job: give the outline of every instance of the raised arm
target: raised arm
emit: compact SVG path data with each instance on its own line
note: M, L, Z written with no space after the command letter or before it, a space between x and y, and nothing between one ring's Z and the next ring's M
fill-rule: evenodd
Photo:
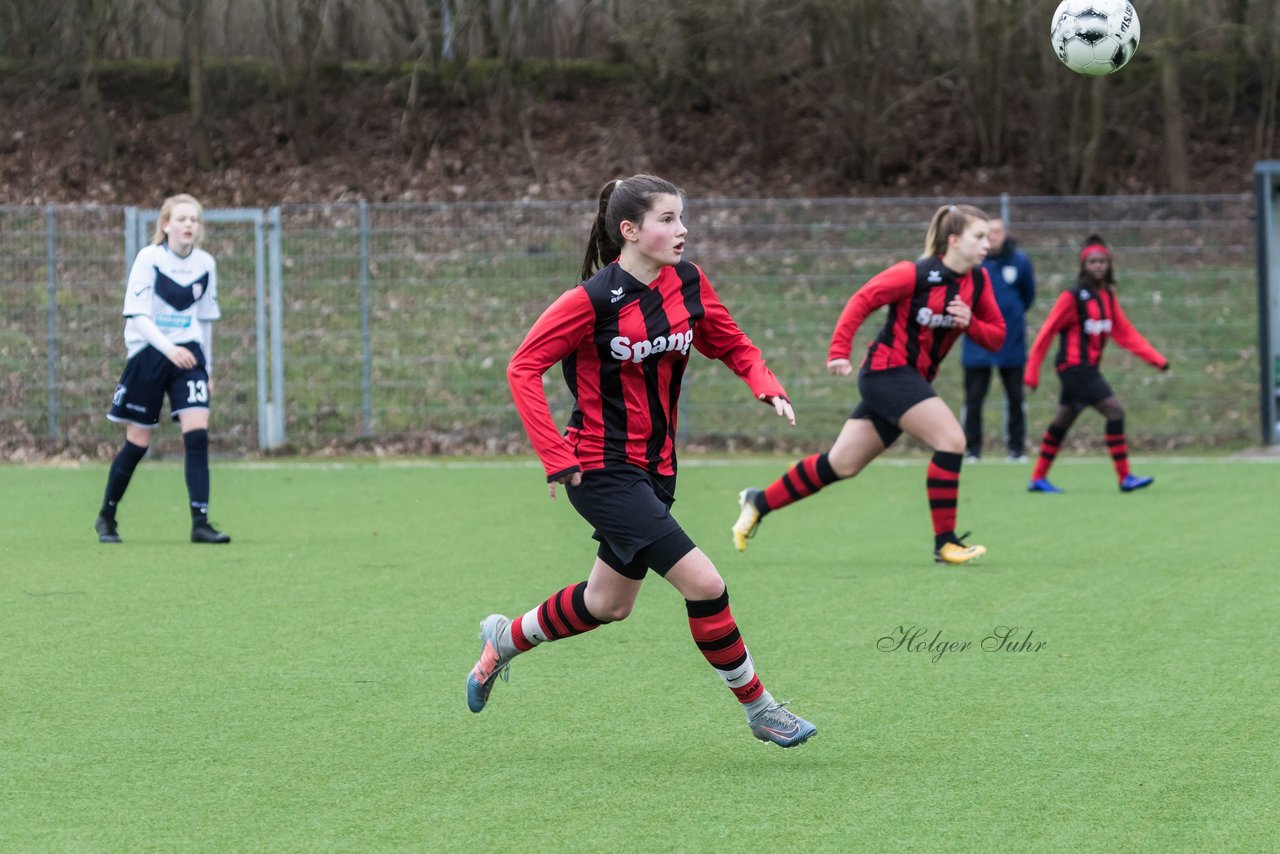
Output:
M831 340L827 358L828 364L837 360L849 360L853 342L859 328L869 315L878 308L910 297L915 281L915 265L907 260L892 266L871 278L851 296L838 318Z

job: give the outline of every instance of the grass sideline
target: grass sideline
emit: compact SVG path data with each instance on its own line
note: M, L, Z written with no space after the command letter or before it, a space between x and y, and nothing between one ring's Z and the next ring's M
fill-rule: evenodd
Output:
M874 465L856 480L769 519L744 556L728 545L737 489L770 481L789 462L782 458L686 466L675 514L727 577L735 613L767 686L820 728L811 744L786 752L755 743L728 693L693 648L678 595L652 578L629 621L521 657L482 715L466 712L463 682L478 650L477 622L493 609L515 614L586 574L593 551L586 527L563 498L547 502L540 472L529 464L214 464L213 518L235 538L228 548L188 545L180 465L143 464L121 513L122 547L99 546L90 528L107 468L0 467L8 510L0 538L0 785L0 850L486 850L514 845L556 851L715 851L751 845L792 850L1266 850L1279 818L1272 794L1280 785L1280 670L1266 640L1280 589L1274 567L1275 465L1141 457L1134 470L1158 476L1152 490L1120 496L1105 460L1067 458L1054 472L1064 496L1027 495L1025 467L990 463L965 468L960 523L992 551L979 565L957 571L932 565L921 461ZM893 640L914 627L971 648L908 652ZM1040 648L986 653L979 645L1001 625Z

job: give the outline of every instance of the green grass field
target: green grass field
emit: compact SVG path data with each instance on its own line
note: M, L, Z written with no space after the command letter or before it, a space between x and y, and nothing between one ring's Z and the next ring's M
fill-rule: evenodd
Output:
M1137 458L1134 470L1158 476L1152 490L1121 496L1100 453L1061 461L1053 476L1064 496L1026 495L1027 467L987 463L965 469L960 522L991 554L969 569L933 565L921 460L888 460L767 522L745 556L733 552L728 536L738 488L772 480L787 459L688 462L675 514L726 575L738 621L767 688L820 727L813 741L791 752L754 742L732 697L693 647L679 595L652 575L630 620L522 656L480 716L466 711L463 682L478 652L477 622L491 611L519 614L588 571L594 544L567 500L548 501L539 468L513 464L214 464L213 520L235 537L228 548L188 545L181 467L149 461L140 469L121 513L122 546L99 546L91 529L107 468L0 468L5 510L0 546L0 851L746 851L1273 851L1280 822L1280 666L1276 659L1278 465L1229 459ZM884 640L914 628L970 648L911 652ZM981 642L1003 625L1033 645L1023 651L982 651Z

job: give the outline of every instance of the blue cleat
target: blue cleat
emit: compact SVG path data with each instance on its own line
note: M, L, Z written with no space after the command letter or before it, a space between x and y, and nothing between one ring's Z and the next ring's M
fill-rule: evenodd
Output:
M1154 482L1154 477L1150 476L1137 476L1129 473L1119 483L1120 492L1130 492L1147 487Z
M1038 478L1030 481L1027 488L1027 492L1037 492L1053 494L1059 494L1064 492L1064 490L1054 485L1045 478Z
M467 680L467 698L468 708L475 713L481 712L486 705L495 680L500 677L506 682L509 678L509 660L503 661L498 651L498 638L501 632L511 621L503 615L493 614L482 620L480 638L484 641L480 658L470 673Z
M748 722L752 733L759 741L776 744L783 748L789 748L803 743L816 733L816 726L785 709L785 703L772 703Z

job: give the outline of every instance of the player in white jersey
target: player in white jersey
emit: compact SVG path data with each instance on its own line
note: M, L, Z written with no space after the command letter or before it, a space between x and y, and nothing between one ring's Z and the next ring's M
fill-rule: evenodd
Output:
M121 543L115 513L136 467L148 450L153 429L158 425L165 395L169 396L171 417L180 423L185 453L185 475L192 517L192 543L228 543L231 537L216 530L208 521L209 492L208 439L212 322L220 318L215 258L197 246L202 236L202 207L195 198L184 194L165 199L151 244L139 252L129 275L124 305L127 362L106 417L126 426L125 442L112 463L103 502L95 527L101 543Z

